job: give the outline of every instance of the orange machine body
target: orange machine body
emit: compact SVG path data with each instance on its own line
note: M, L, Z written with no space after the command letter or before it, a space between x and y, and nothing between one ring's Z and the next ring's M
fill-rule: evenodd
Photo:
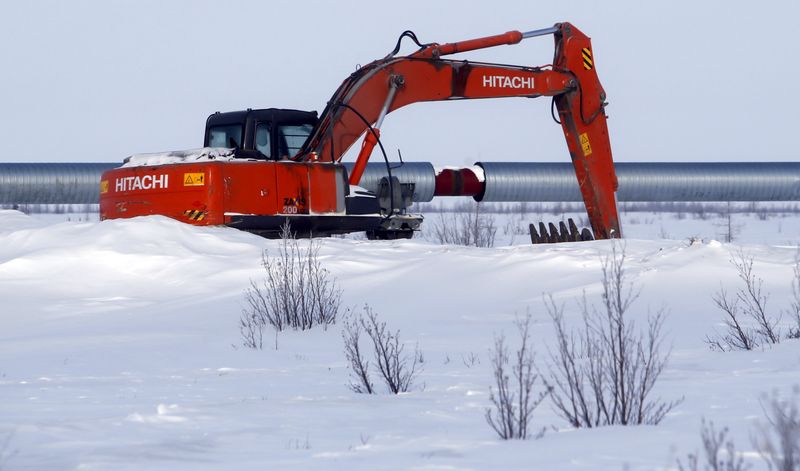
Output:
M237 216L260 215L296 216L313 215L341 215L345 213L344 200L346 188L344 166L337 164L311 163L284 161L275 162L233 160L222 162L189 163L149 166L123 167L106 172L101 183L100 212L102 219L126 218L158 214L196 225L215 225L230 224Z

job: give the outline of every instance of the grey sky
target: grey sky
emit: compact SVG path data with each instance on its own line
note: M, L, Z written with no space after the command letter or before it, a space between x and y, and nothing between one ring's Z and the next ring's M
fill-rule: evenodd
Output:
M619 2L511 1L299 2L233 1L5 1L0 5L0 138L5 149L3 161L118 161L130 154L199 147L206 116L212 112L263 106L321 110L337 86L358 65L386 55L402 30L413 29L424 42L449 42L513 30L530 30L569 20L592 37L598 74L608 94L612 148L617 161L654 161L797 160L800 155L797 80L800 65L796 35L800 1ZM389 115L383 128L384 143L394 156L399 146L407 160L429 160L439 165L468 165L477 160L564 161L569 159L559 126L551 122L548 99L510 99L413 105ZM552 61L552 38L541 38L457 57L538 66Z

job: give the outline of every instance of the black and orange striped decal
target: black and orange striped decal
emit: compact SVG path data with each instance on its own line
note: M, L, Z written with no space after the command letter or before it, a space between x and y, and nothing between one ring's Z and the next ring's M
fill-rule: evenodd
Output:
M184 216L185 216L191 220L196 221L202 221L205 217L207 213L208 212L197 210L187 210L183 212Z
M591 70L593 67L593 62L592 53L590 49L591 48L583 48L582 51L583 65L586 70Z

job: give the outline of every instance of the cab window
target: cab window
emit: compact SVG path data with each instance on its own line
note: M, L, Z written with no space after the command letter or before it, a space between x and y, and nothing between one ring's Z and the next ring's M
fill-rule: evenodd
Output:
M298 124L296 125L279 125L278 130L279 134L277 138L279 146L279 154L280 158L287 158L294 157L298 152L307 139L313 129L313 125L309 124Z
M209 129L208 143L208 147L235 148L240 148L242 141L242 126L237 124L231 125L214 126Z

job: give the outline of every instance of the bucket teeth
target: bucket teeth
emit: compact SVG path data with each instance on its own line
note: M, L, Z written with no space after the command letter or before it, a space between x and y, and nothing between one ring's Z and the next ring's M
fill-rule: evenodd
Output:
M529 228L532 244L556 243L561 242L574 242L594 240L593 234L590 229L586 228L579 230L573 219L571 217L566 221L560 221L557 226L551 222L546 225L542 222L538 222L538 232L536 224L529 224Z
M572 218L568 219L570 237L570 241L580 241L582 240L580 234L580 233L576 225L573 220Z
M532 244L536 244L540 243L540 240L539 235L534 224L530 223L529 226L529 230L531 241Z

